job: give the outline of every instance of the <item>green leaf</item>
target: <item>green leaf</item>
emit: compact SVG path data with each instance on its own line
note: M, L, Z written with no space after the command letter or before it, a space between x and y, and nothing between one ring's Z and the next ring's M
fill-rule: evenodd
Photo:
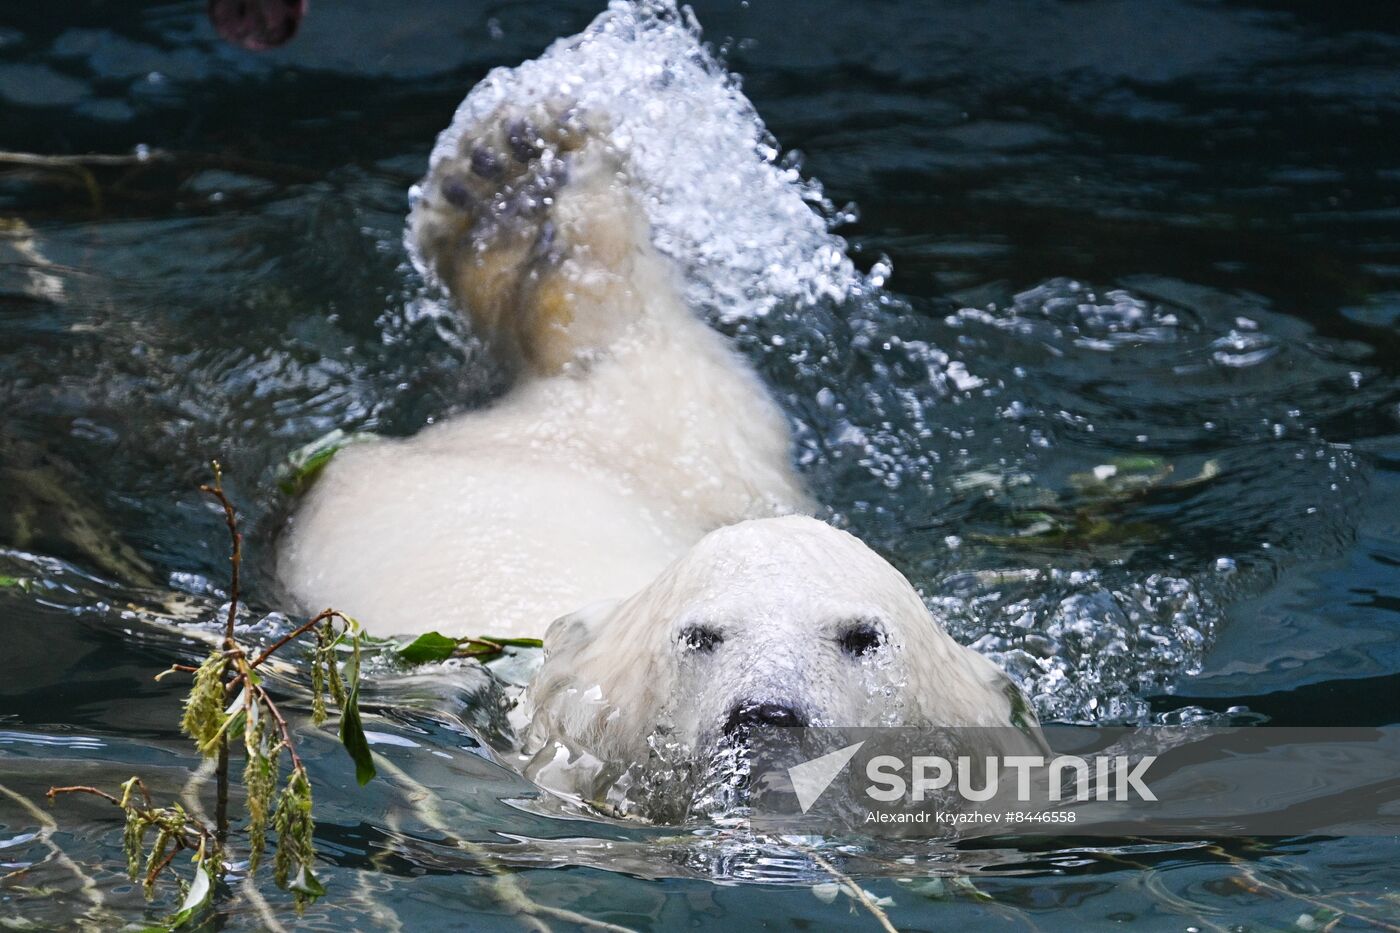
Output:
M210 877L202 861L197 866L195 875L185 899L178 911L166 921L170 929L178 928L191 920L209 900L213 888Z
M437 632L429 632L417 637L414 641L397 649L398 656L409 664L415 665L441 661L451 657L458 647L458 642Z
M1136 456L1126 456L1114 458L1110 461L1112 465L1123 471L1134 472L1147 472L1161 470L1165 465L1164 458L1148 455L1138 455Z
M371 751L363 729L358 703L359 669L359 651L357 644L347 664L345 677L347 688L345 702L342 707L339 736L342 743L355 764L357 781L362 787L375 777L376 771Z
M25 592L30 592L32 588L32 579L24 577L17 577L0 575L0 588L17 588Z
M300 895L311 898L318 898L326 894L326 890L308 866L302 865L289 882L288 889Z
M1010 710L1009 724L1020 732L1033 735L1037 726L1037 721L1034 713L1027 699L1018 687L1008 680L1004 689L1004 695L1009 702Z
M300 495L310 487L337 452L351 444L378 439L375 435L363 432L348 433L341 429L336 429L291 453L279 469L278 484L281 491L290 496Z

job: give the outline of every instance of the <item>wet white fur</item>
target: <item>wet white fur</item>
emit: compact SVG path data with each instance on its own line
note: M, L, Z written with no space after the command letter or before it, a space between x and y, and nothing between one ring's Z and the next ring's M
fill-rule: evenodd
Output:
M598 350L586 344L559 372L544 377L527 370L508 394L487 408L458 415L411 438L350 447L336 454L295 516L280 550L280 579L308 612L330 605L356 616L376 635L437 631L453 635L541 636L552 620L601 598L627 596L644 586L708 530L747 519L808 509L791 466L787 422L748 366L683 304L675 271L651 246L644 228L630 235L636 221L623 180L575 165L571 182L553 215L562 237L594 232L568 217L620 217L603 235L627 239L591 253L575 249L567 276L579 282L574 328L605 331L611 319L624 322L612 344Z
M811 509L790 463L786 420L748 365L686 307L676 271L655 249L616 154L593 141L571 150L568 180L549 203L553 251L545 259L519 246L529 232L478 224L441 192L471 150L470 131L460 155L439 152L411 226L424 257L477 323L524 361L515 388L486 408L457 415L410 438L351 447L336 455L296 514L280 550L280 579L308 612L331 605L358 618L375 634L546 635L546 659L527 697L529 773L550 786L591 796L599 777L646 760L648 739L659 729L691 751L713 746L728 713L739 703L782 702L818 724L1008 725L1016 690L995 666L946 635L903 576L854 537L799 514ZM881 650L861 659L841 650L839 633L855 619L877 623L888 639ZM697 620L724 633L726 642L711 654L687 650L679 633Z
M610 762L647 762L658 736L687 750L714 748L731 710L743 704L772 703L793 707L810 725L986 726L1009 733L1016 690L1000 668L954 641L933 619L908 580L854 536L808 517L790 516L741 523L710 532L641 591L624 600L597 604L556 622L548 632L546 659L530 686L526 751L533 757L526 772L541 783L591 799L606 792ZM875 626L885 637L884 645L861 658L842 650L841 634L855 621ZM683 633L696 624L722 636L722 642L708 651L688 646Z

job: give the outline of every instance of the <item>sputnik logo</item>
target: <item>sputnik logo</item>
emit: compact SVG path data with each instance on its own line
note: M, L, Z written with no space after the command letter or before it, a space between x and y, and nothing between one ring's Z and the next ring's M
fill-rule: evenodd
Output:
M862 741L787 769L789 778L801 809L804 814L812 807L841 771L865 743Z

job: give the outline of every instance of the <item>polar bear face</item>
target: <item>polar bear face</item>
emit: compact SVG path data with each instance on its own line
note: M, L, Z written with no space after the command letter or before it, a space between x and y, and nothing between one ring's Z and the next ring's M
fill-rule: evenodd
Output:
M671 766L681 757L704 763L760 726L1009 726L1026 708L1010 680L990 662L954 641L934 619L906 578L856 538L813 519L791 516L740 523L711 532L639 593L621 602L596 605L555 622L546 636L546 659L530 688L532 718L525 749L534 756L528 771L538 782L597 801L608 782L635 766L654 769L659 755Z

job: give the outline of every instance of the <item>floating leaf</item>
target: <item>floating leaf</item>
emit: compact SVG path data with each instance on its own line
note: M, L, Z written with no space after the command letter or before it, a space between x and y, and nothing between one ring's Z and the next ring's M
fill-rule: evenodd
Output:
M934 876L922 881L912 882L907 886L910 891L924 897L935 900L945 899L948 895L947 888L941 878Z
M458 647L458 641L434 631L419 636L410 643L401 647L397 651L399 657L409 664L417 665L445 660L453 655Z
M979 889L968 877L956 875L949 879L951 886L961 894L968 896L975 900L985 902L994 902L995 898Z
M308 490L337 452L349 445L378 439L375 435L363 432L351 433L336 429L291 453L279 470L278 485L281 491L290 496L297 496Z
M30 578L9 576L0 575L0 588L17 588L27 593L31 591L33 582Z
M342 743L355 764L357 781L362 787L375 777L376 771L369 745L364 732L358 704L359 670L359 647L357 642L348 663L345 677L348 687L344 703L342 707L339 736Z
M1205 462L1199 472L1194 476L1171 483L1167 488L1174 489L1183 489L1209 482L1220 475L1221 470L1218 460L1210 459Z
M542 640L534 638L500 638L492 636L476 636L478 637L462 639L459 643L458 656L473 658L483 663L502 657L504 647L543 648Z
M1114 457L1110 463L1119 470L1129 472L1144 472L1161 470L1166 464L1163 458L1149 455Z

